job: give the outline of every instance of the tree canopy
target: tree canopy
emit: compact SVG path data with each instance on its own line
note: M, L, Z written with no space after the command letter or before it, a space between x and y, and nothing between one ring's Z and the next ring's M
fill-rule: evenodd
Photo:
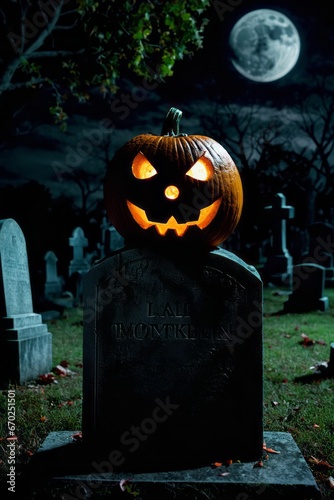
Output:
M68 92L77 97L82 102L88 99L90 88L99 88L102 94L114 93L117 89L117 82L124 68L143 78L152 79L158 75L161 79L172 75L175 62L201 48L203 39L203 33L207 20L204 13L211 3L207 0L170 0L164 1L154 0L143 2L139 0L111 1L81 0L2 0L0 9L0 94L22 88L33 88L50 87L54 96L54 104L50 109L56 120L60 122L66 118L62 106Z

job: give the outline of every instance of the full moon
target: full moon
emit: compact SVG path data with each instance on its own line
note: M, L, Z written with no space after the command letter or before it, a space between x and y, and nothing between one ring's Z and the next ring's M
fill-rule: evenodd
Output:
M254 81L261 82L270 82L284 77L295 65L298 59L300 52L300 38L297 30L291 20L280 12L268 9L259 9L249 12L237 21L231 31L229 38L229 43L233 54L231 59L234 66L240 74Z

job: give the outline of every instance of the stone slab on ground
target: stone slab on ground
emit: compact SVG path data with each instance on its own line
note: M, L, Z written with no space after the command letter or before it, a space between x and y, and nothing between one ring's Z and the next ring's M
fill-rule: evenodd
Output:
M264 440L267 447L280 452L276 454L269 452L263 462L263 467L256 466L256 462L236 463L226 466L215 467L210 464L206 467L186 470L175 470L160 472L138 473L112 473L113 467L108 456L104 462L89 464L85 459L81 442L76 442L72 440L73 431L50 432L41 447L33 457L27 467L24 492L30 491L34 500L47 500L53 498L68 500L87 498L91 499L102 498L108 495L114 499L139 498L143 500L195 499L234 500L247 500L255 498L271 500L290 498L297 500L320 500L321 495L312 473L291 434L283 432L264 432ZM115 454L110 460L116 459Z

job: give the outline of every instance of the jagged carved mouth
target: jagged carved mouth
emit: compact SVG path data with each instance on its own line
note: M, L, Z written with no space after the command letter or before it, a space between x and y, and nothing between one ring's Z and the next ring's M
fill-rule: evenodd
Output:
M184 223L178 223L172 215L166 223L162 223L154 221L150 221L147 217L145 210L142 209L127 200L127 206L133 218L140 227L147 229L154 226L159 235L165 236L168 230L174 230L177 236L182 237L190 226L196 226L201 230L207 227L216 215L221 204L222 196L210 205L200 210L200 214L197 220Z

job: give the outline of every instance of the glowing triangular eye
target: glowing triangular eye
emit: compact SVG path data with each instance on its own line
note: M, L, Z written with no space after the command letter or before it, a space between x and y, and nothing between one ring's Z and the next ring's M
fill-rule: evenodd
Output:
M205 181L209 179L213 174L213 167L209 159L202 155L190 169L186 174L193 178L197 180Z
M134 176L138 179L147 179L157 174L157 172L151 163L150 163L142 152L139 152L135 157L132 164L132 171Z

